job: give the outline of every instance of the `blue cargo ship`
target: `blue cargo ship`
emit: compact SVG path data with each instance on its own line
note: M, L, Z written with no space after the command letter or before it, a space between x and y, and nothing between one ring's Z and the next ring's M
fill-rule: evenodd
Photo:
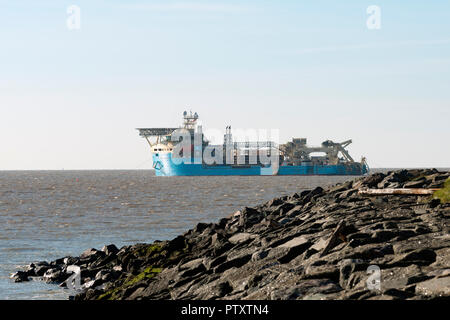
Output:
M341 143L336 143L330 140L324 141L320 147L308 147L305 138L295 138L284 144L279 144L273 141L237 142L232 139L231 126L227 126L223 144L217 145L210 144L203 134L201 125L197 125L198 114L184 111L183 116L183 125L178 128L138 128L140 135L146 139L151 149L154 168L157 176L249 176L260 175L264 176L285 175L363 175L369 173L369 167L364 157L360 162L355 162L345 148L353 141L349 140Z

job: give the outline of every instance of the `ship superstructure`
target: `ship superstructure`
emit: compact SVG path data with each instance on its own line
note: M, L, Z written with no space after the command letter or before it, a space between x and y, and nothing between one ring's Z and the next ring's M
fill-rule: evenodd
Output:
M194 176L217 175L362 175L368 173L369 168L364 158L356 163L345 148L353 141L349 140L340 143L336 143L330 140L324 141L320 147L308 147L306 138L295 138L284 144L278 144L273 141L234 141L230 126L226 127L222 145L212 145L204 136L201 125L197 125L198 114L185 111L183 115L183 124L178 128L139 128L139 134L147 140L151 149L153 161L153 166L158 176ZM322 155L312 155L318 153Z

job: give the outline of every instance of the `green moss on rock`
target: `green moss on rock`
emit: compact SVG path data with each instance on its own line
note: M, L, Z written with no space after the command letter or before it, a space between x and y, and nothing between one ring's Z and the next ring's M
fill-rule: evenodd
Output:
M103 294L102 294L96 299L99 300L116 300L117 298L116 294L120 291L120 286L119 288L115 288L108 291Z
M444 188L443 188L440 190L435 191L433 195L433 198L439 199L441 202L442 203L449 203L450 201L450 178L447 178L446 182L445 180Z
M128 288L136 284L145 279L149 279L153 278L162 271L162 268L156 268L152 266L148 267L142 272L136 276L131 276L125 280L125 282L120 286L106 292L98 297L98 300L114 300L118 299L118 294L119 292Z
M163 247L159 244L151 244L141 250L141 253L142 255L149 256L155 253L160 252L161 252L162 248Z
M136 276L132 277L131 277L124 283L123 287L127 287L137 283L146 278L149 279L153 278L155 276L163 270L161 268L157 268L149 267L142 272Z

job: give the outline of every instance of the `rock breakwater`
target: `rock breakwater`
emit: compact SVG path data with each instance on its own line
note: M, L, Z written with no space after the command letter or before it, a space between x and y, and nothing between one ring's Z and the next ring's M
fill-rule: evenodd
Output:
M78 300L111 299L364 299L423 299L450 298L450 237L449 230L450 204L445 201L445 192L441 191L434 196L408 195L394 195L372 196L362 195L359 191L369 188L444 188L445 181L449 179L450 173L428 170L405 170L374 174L323 189L319 187L272 200L255 207L247 207L216 223L199 223L195 228L169 241L156 241L151 244L139 244L118 248L113 245L104 246L101 250L88 249L78 257L66 257L50 262L35 262L12 276L17 281L26 281L34 278L65 286L70 275L67 271L68 266L79 266L81 291L74 298ZM375 274L370 274L367 270L379 270L377 281L370 282Z

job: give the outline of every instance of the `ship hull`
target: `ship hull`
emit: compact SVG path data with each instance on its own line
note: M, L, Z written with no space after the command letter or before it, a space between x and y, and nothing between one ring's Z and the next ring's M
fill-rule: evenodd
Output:
M357 163L330 165L309 165L287 166L281 166L278 168L266 167L262 167L258 165L238 166L226 165L221 165L207 166L200 163L196 164L195 162L190 164L181 163L176 165L172 160L171 153L165 154L153 154L153 166L157 176L242 176L293 175L363 175L368 173L368 168L364 165Z

